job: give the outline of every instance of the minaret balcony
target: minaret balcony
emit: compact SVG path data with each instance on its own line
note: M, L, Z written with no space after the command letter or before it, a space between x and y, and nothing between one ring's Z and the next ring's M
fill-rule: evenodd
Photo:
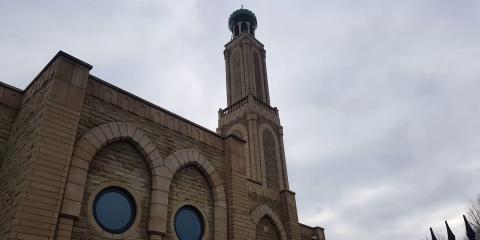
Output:
M280 124L280 121L277 107L272 107L266 103L257 98L254 95L250 94L226 108L224 109L219 109L218 113L219 117L219 126L227 124L242 117L248 113L254 113L258 114L275 123Z

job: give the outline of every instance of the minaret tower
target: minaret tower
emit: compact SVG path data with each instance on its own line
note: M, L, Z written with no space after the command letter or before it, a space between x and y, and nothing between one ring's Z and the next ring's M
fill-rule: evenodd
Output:
M288 184L283 147L282 132L277 108L271 107L268 86L264 45L254 37L257 26L257 20L255 14L249 10L242 8L232 13L228 22L229 29L232 33L232 40L225 45L224 53L226 68L227 101L228 107L219 111L219 133L225 135L234 134L246 140L246 173L248 180L264 188L277 191L288 189Z
M257 25L257 21L255 16L251 11L242 8L236 11L230 16L228 24L229 28L232 33L232 41L226 45L225 54L227 74L227 101L229 106L237 102L249 94L251 94L263 102L270 104L265 59L265 51L262 43L255 39L255 32Z
M242 7L231 14L228 22L228 26L233 38L225 45L224 53L226 70L227 108L219 110L219 124L217 132L224 137L234 135L246 141L243 145L244 157L239 160L232 159L229 163L242 170L235 173L227 186L227 196L236 196L229 198L229 226L231 226L229 237L233 239L240 239L237 233L242 234L244 230L239 230L240 219L247 219L245 224L249 224L250 215L254 208L262 204L267 205L272 209L276 208L289 239L300 239L300 234L294 193L289 190L283 140L283 129L281 125L277 108L271 106L266 67L264 45L254 37L257 26L257 20L254 13ZM253 239L253 235L245 238L246 239ZM242 203L247 202L247 207ZM243 196L245 200L240 200Z

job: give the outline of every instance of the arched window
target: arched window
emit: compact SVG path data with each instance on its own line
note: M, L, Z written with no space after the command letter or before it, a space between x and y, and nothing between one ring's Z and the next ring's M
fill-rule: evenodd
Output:
M236 102L242 98L242 74L241 57L240 50L238 49L234 49L230 57L230 90L231 104L232 104Z
M255 80L256 94L257 98L265 102L264 91L263 83L261 75L260 55L259 57L259 55L255 50L253 55L254 61L254 68Z
M257 225L256 230L256 240L281 240L280 235L277 229L271 220L267 217L262 217L264 218L261 218Z
M234 27L234 36L238 36L239 34L239 27L240 26L236 25Z
M243 22L242 24L241 22L241 32L247 31L248 29L247 23Z
M265 167L267 187L276 190L280 190L280 185L279 178L280 180L279 172L276 145L275 137L269 129L264 129L262 133L263 145L263 151L264 155Z

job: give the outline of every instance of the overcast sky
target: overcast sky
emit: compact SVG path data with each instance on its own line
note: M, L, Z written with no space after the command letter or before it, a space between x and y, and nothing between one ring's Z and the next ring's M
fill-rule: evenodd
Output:
M158 1L18 1L1 0L0 5L0 81L23 89L53 56L58 50L62 50L94 66L91 74L213 130L217 128L217 110L226 106L225 78L223 45L231 39L226 23L230 13L242 4L256 13L258 21L257 37L266 47L271 103L279 108L285 134L284 138L291 189L296 192L300 222L325 227L328 240L384 240L422 239L430 226L443 231L443 221L448 219L458 236L462 235L461 218L467 201L480 194L480 0L397 0L233 1L194 0Z

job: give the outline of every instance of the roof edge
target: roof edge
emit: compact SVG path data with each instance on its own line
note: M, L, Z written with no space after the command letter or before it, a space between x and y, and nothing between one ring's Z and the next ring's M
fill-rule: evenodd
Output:
M23 91L25 91L32 85L34 81L42 75L48 68L52 63L60 57L64 57L69 60L82 66L90 70L94 67L93 66L69 54L61 50L59 50L54 56L45 66L33 79L27 86Z
M310 228L311 229L317 229L326 230L322 227L318 226L313 227L302 223L299 223L299 225Z
M90 77L94 80L106 85L120 92L138 100L144 103L152 106L164 112L184 121L209 133L224 140L229 136L225 137L224 137L213 131L181 116L170 111L153 103L138 96L125 90L106 81L95 76L90 74L89 77Z
M20 93L24 93L24 90L22 90L18 88L4 82L0 81L0 86L2 86L10 89L14 91L16 91Z

